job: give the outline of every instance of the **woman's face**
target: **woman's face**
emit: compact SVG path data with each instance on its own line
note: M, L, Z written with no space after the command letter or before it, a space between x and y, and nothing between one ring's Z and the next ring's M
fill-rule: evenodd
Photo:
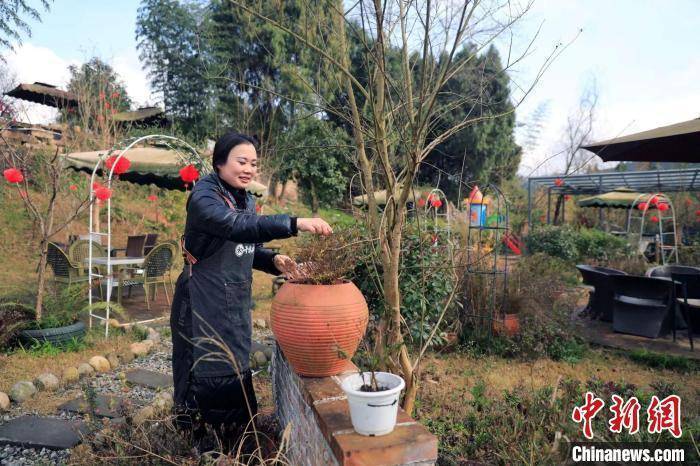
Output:
M257 173L257 155L255 147L251 144L239 144L230 150L226 164L218 166L218 173L221 179L235 188L242 189L246 189Z

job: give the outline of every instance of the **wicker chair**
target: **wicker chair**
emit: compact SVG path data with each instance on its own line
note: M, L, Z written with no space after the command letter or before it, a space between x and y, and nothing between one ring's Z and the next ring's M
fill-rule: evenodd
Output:
M62 283L68 285L75 283L86 282L90 278L82 273L82 268L71 261L66 253L58 246L54 243L50 242L48 245L48 254L47 261L53 272L55 282Z
M89 258L90 249L92 249L92 254L93 258L98 257L106 257L106 249L102 246L93 241L87 240L78 240L71 244L68 250L68 255L71 262L80 268L81 273L88 269L84 261ZM94 268L99 274L106 275L106 267L101 267L95 266Z
M176 250L172 243L161 243L154 247L145 258L143 265L140 267L143 272L142 276L134 276L121 282L121 287L129 287L129 297L131 293L131 287L139 285L143 286L145 294L147 309L150 310L150 303L149 298L156 298L157 284L162 284L165 291L167 303L170 304L167 282L172 286L172 279L170 276L170 272L176 252ZM153 285L153 290L152 297L149 289Z

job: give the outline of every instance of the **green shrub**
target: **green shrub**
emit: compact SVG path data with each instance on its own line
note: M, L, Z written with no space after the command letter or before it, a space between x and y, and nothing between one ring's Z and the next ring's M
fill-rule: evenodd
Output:
M595 229L582 228L577 230L568 225L559 226L551 225L545 225L534 230L526 239L527 250L532 254L539 252L571 262L605 261L623 258L630 255L631 249L627 243L626 239Z
M628 353L630 359L640 364L653 368L676 370L683 372L693 372L700 369L700 364L696 361L684 357L652 352L645 349L638 349Z
M426 340L433 329L455 283L453 276L453 265L450 259L446 234L442 232L427 231L427 226L423 225L423 232L412 226L408 227L404 234L402 244L399 284L402 300L402 314L409 331L409 342L420 345ZM376 323L385 310L381 284L382 270L378 252L372 250L374 244L366 242L364 251L357 254L358 259L350 278L360 289L367 300L372 319ZM442 324L443 328L456 321L456 302L448 310ZM437 331L430 345L438 345L444 343L444 335Z
M572 262L577 260L579 256L579 252L577 242L577 236L574 230L567 225L563 226L546 225L535 229L526 237L526 245L528 250L531 254L542 253L568 261Z
M87 302L87 287L83 284L76 284L68 286L59 286L48 289L44 297L43 306L43 314L41 320L32 324L32 328L37 328L42 329L59 327L72 324L76 322L81 314Z
M631 254L631 250L625 238L612 235L597 229L582 229L577 232L575 239L578 253L579 253L578 261L590 260L605 261L625 257Z

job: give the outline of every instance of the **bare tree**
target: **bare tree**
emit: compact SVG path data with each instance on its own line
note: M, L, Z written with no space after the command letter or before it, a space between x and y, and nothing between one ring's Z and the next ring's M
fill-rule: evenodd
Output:
M595 120L596 108L598 100L598 92L596 82L592 80L584 90L579 100L578 106L574 112L568 116L562 144L561 152L565 160L563 177L580 172L590 166L593 158L588 152L583 151L582 147L590 142ZM563 195L558 195L553 220L554 225L559 223L565 200Z
M399 279L402 238L407 218L406 203L414 195L413 184L421 164L435 147L464 128L486 119L501 118L506 114L482 114L476 111L483 102L484 91L493 77L483 73L480 87L443 104L439 98L446 91L446 83L500 37L507 42L514 24L528 11L530 4L515 12L511 2L469 1L464 2L400 0L353 1L347 11L341 0L322 1L324 11L333 13L332 30L300 31L296 25L282 23L264 15L253 3L236 0L229 1L252 17L289 34L322 59L330 69L319 82L305 81L315 97L299 104L336 116L350 126L355 147L355 160L367 200L366 223L377 241L382 272L381 281L386 311L375 334L374 351L394 370L401 372L406 382L406 394L402 405L409 413L413 409L418 387L417 371L430 338L412 358L405 342ZM464 119L447 128L438 127L439 117L459 106L472 109ZM558 45L546 59L533 82L521 88L524 99L547 66L563 48ZM525 56L530 46L519 55L509 49L504 73ZM330 101L322 90L330 84L337 86L341 104ZM374 192L386 188L387 197L384 211L378 209ZM361 72L354 72L351 60L360 60L363 66ZM325 26L305 24L306 30ZM466 44L477 44L472 48L466 49Z
M66 172L57 148L51 153L49 149L41 150L13 147L2 134L2 128L0 128L0 159L4 166L13 168L20 171L23 179L15 184L26 211L38 229L40 237L39 248L39 260L37 266L37 291L35 309L36 321L42 318L43 299L45 290L48 245L51 238L63 230L90 205L88 196L79 194L65 186ZM56 220L56 211L59 198L69 201L70 210L66 217Z

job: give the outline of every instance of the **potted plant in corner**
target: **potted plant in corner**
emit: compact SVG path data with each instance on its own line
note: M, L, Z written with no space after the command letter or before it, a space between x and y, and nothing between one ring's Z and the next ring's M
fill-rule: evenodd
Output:
M391 433L395 428L401 393L406 384L402 377L388 372L381 372L376 370L379 366L379 362L376 356L371 356L364 366L370 369L366 371L362 371L345 376L340 384L347 397L353 428L359 434L369 436L379 436Z
M337 232L332 236L306 242L298 251L299 273L283 284L273 299L271 314L271 328L282 351L294 370L302 376L324 377L338 374L346 369L366 330L369 318L367 302L358 288L350 281L344 278L354 267L357 259L356 234L349 230Z

